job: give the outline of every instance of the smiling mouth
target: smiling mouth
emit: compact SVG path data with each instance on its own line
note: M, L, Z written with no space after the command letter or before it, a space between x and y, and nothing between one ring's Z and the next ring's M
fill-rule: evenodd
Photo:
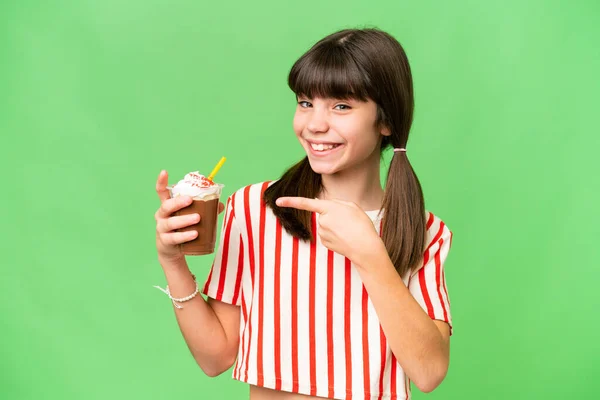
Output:
M309 144L312 149L313 150L317 152L323 152L331 150L336 148L340 146L342 144L333 144L335 143L328 144L318 143L320 144L309 142Z

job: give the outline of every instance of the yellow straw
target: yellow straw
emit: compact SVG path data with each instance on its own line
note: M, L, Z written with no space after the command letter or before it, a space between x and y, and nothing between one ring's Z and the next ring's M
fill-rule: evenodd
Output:
M223 156L220 161L217 164L211 173L208 177L209 180L212 181L226 160L225 156L224 158Z

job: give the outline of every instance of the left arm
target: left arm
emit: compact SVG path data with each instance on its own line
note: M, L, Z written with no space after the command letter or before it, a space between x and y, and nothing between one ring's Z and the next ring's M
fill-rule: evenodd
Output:
M372 302L391 350L407 375L422 392L432 392L443 380L447 372L449 364L449 340L450 332L448 324L442 321L432 320L414 298L396 270L390 259L382 241L378 240L375 245L377 250L355 263L360 276Z

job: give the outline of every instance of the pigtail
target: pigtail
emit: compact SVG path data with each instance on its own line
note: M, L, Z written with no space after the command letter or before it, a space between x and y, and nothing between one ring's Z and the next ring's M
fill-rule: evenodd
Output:
M319 194L322 188L321 175L314 172L311 167L307 157L286 171L281 178L266 189L262 200L272 209L274 214L279 220L285 230L293 236L303 240L311 240L313 234L311 226L311 212L292 208L283 208L276 205L276 200L280 197L285 197L289 196L296 197L316 198Z
M399 274L403 276L407 271L417 269L422 260L425 249L426 229L424 198L420 183L407 157L405 152L397 152L392 158L388 172L383 203L384 214L383 218L382 239L388 251L389 256Z

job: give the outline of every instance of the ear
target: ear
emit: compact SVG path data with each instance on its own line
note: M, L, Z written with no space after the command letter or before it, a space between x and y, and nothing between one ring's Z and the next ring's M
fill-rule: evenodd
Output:
M382 126L381 129L381 135L386 136L391 136L391 130L386 126Z

